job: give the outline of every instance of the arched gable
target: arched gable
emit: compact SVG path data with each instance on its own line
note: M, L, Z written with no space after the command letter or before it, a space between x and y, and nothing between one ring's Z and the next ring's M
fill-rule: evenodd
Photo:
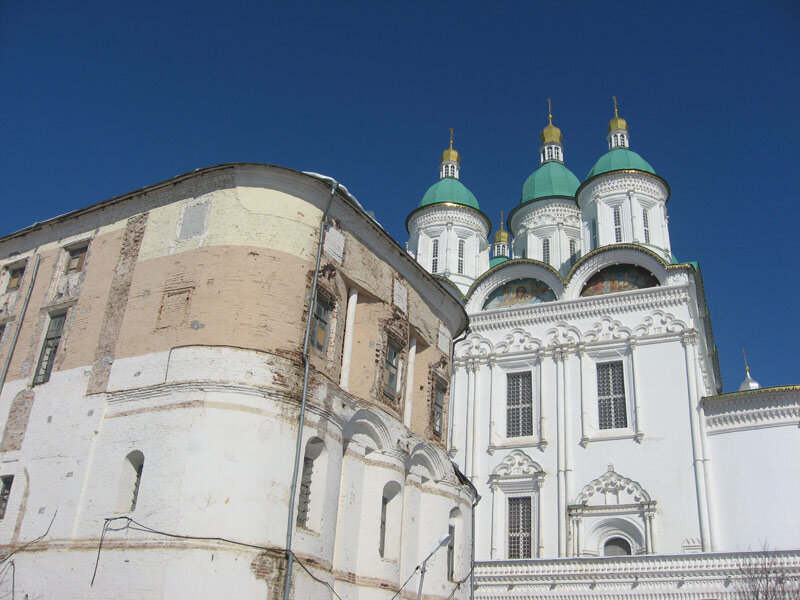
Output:
M515 259L503 263L493 268L475 281L467 294L467 312L472 313L484 310L490 310L530 305L526 303L516 303L509 301L503 302L501 298L504 286L510 286L515 282L520 282L515 286L507 290L509 296L513 298L517 295L518 288L523 288L522 296L530 301L536 297L533 303L560 299L564 290L564 284L558 272L551 266L541 262L528 259ZM497 297L490 298L493 293L497 293ZM496 305L486 306L494 301ZM547 292L548 287L551 294Z
M376 450L384 450L392 447L391 438L388 427L377 413L364 409L358 409L344 427L343 435L345 440L353 440L368 447L372 447Z
M597 287L592 290L592 295L624 291L667 284L667 263L656 254L642 247L634 245L616 245L595 250L582 258L569 273L563 299L579 299L589 284ZM653 279L646 279L649 275Z
M440 454L431 448L430 444L422 442L416 445L410 452L407 465L407 471L438 482L447 477L449 465L447 465Z

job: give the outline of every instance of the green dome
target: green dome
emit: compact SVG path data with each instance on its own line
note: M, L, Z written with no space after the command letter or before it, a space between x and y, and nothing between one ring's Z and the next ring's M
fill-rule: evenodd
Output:
M444 203L452 203L466 206L479 210L479 205L477 200L473 194L457 179L450 177L445 177L434 184L427 190L419 204L419 208L430 205Z
M509 260L510 259L504 256L497 256L499 257L495 257L490 260L490 268L492 268Z
M648 163L637 153L625 148L618 148L608 152L598 160L588 174L587 179L600 174L620 170L628 170L632 169L642 171L653 174L656 174L652 166Z
M559 161L550 161L543 164L527 178L522 189L521 204L534 200L554 196L574 197L580 184L578 178Z

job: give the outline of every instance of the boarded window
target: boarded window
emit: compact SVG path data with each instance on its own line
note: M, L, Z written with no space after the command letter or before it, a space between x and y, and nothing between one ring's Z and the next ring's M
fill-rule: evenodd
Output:
M82 246L84 247L70 249L66 272L68 274L78 273L82 271L87 253L87 246Z
M312 323L312 345L318 350L324 352L327 347L330 322L334 307L333 303L321 294L317 294L314 313Z
M397 399L399 387L399 376L398 378L400 357L401 352L397 346L391 342L387 342L387 347L384 364L383 383L383 395L393 400Z
M190 287L185 289L169 291L165 292L162 298L162 304L159 313L157 328L161 329L181 326L185 321L189 304L191 291Z
M185 207L179 236L179 240L185 240L205 233L207 218L210 211L210 202L200 202Z
M433 422L433 434L437 437L442 437L443 423L444 405L446 390L443 385L436 385L434 389L434 401L432 418Z
M9 269L9 279L6 291L11 291L19 289L25 269L24 265Z
M65 312L52 315L50 317L47 331L34 378L33 383L38 384L49 381L58 347L61 339L66 316Z

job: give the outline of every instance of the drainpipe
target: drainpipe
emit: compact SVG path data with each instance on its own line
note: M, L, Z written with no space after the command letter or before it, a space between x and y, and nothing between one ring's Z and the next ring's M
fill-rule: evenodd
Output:
M284 584L283 600L289 600L289 594L293 562L292 544L294 525L294 507L302 445L302 440L304 425L304 418L307 402L310 363L308 357L308 351L311 329L312 318L315 309L317 288L322 254L326 220L339 184L334 179L326 178L330 184L331 190L327 206L321 218L315 268L304 339L302 355L304 366L304 375L295 455L294 460L294 468L290 493L289 506L287 522L286 549L287 565Z
M40 254L36 253L30 283L28 287L24 301L18 320L6 359L3 366L2 373L0 373L0 394L2 394L2 390L4 386L17 341L20 333L38 271L40 260Z

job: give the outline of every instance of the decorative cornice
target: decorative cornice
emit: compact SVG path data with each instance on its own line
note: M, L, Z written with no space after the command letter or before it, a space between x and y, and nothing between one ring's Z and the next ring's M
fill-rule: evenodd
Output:
M654 197L661 200L666 204L671 194L671 190L666 180L655 174L635 169L621 169L595 175L582 183L576 192L576 199L580 206L582 197L585 193L591 196L612 193L620 190L625 191L632 189L648 193ZM659 183L664 187L660 191L658 188ZM663 199L657 196L662 195Z
M456 209L447 212L456 213L463 215L471 214L482 220L485 227L486 237L491 229L491 221L482 211L465 205L447 202L439 203L431 204L414 209L408 216L406 220L406 227L408 234L412 233L409 225L413 217L420 215L433 210L440 210L444 208L449 209Z
M743 430L789 425L796 426L800 423L800 385L765 388L736 392L702 398L700 405L704 412L707 431L711 435Z

